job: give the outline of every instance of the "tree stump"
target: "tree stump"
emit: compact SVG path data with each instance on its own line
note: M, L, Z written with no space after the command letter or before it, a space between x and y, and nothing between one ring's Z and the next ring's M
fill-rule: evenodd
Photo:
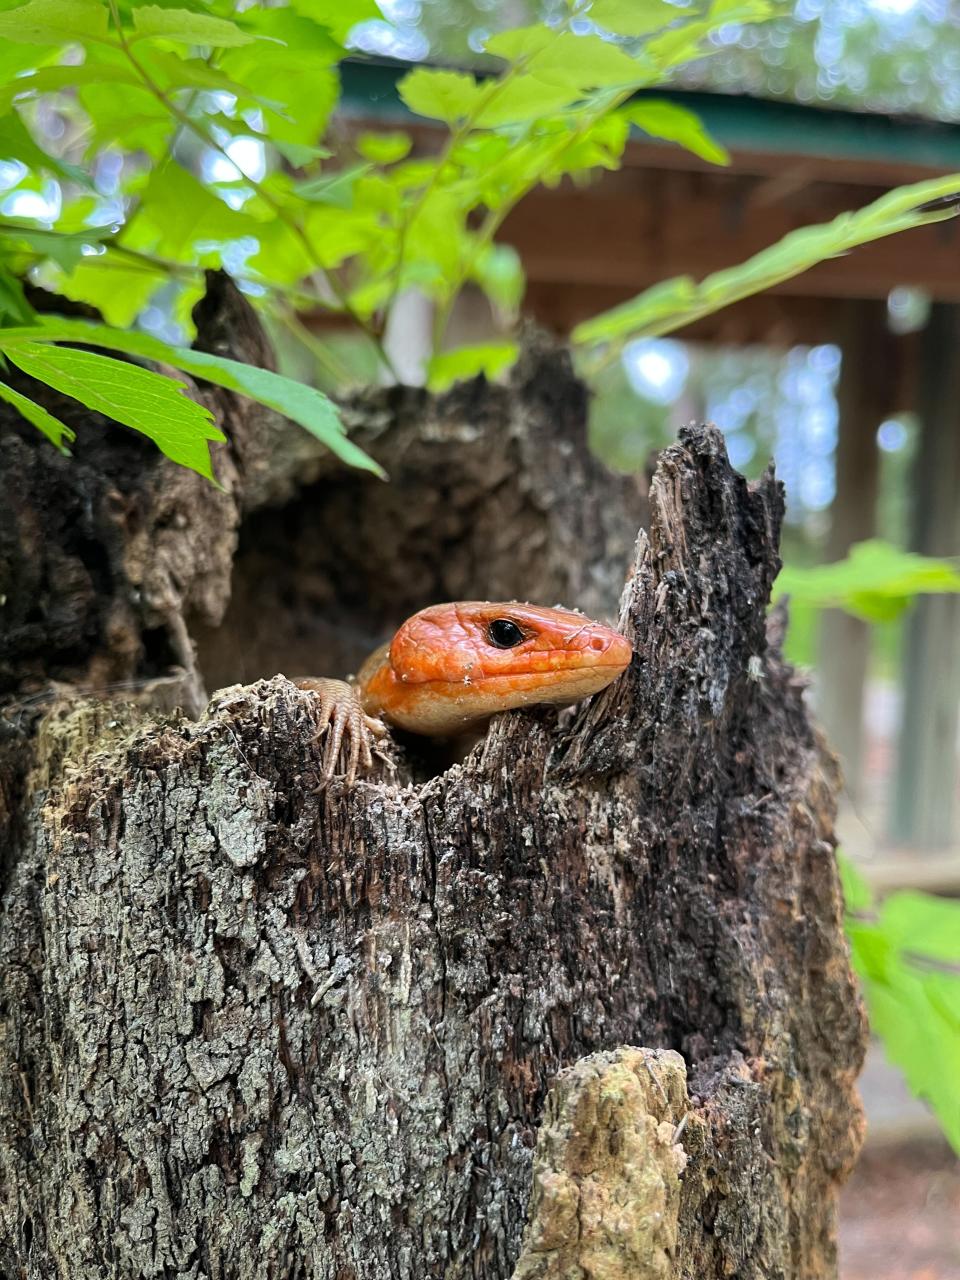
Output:
M862 1126L855 1089L865 1032L843 938L832 825L837 771L806 717L801 684L779 656L780 615L766 619L783 499L771 475L752 488L730 468L719 432L698 426L661 455L619 616L636 654L626 676L575 713L505 713L466 760L442 769L411 742L396 774L318 790L313 700L281 675L218 692L197 721L137 706L69 699L5 720L0 782L7 836L0 946L0 1274L22 1280L169 1277L226 1280L546 1280L550 1277L805 1280L836 1275L836 1194L858 1151ZM543 583L585 582L574 537L555 555L548 535L570 511L570 494L527 480L528 509L539 508ZM634 490L598 474L590 502L609 506L588 554L603 592ZM291 470L263 466L248 504L241 465L227 524L296 492ZM526 428L500 389L473 387L473 419ZM356 606L374 631L416 587L396 583ZM464 393L445 407L420 399L424 423L465 422ZM491 552L501 584L518 558L506 534ZM582 394L562 431L583 451ZM391 439L381 400L366 437ZM420 583L432 591L442 564Z

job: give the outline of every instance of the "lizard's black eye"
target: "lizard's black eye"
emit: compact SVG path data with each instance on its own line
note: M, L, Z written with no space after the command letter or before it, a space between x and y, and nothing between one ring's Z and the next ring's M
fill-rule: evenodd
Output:
M511 620L506 618L499 618L494 620L489 624L487 632L488 638L494 646L503 649L513 648L522 643L525 637L523 632L519 626Z

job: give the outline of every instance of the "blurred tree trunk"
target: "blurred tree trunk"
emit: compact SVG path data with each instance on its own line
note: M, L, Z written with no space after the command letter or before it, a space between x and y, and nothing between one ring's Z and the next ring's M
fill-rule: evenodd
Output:
M949 850L956 842L957 737L960 714L960 610L956 596L945 595L919 598L905 622L902 670L902 715L897 746L897 763L891 831L894 841L912 848ZM960 552L960 506L956 500L960 478L960 434L957 423L960 376L953 357L960 334L960 306L937 302L932 305L929 322L920 335L919 388L920 431L910 484L913 501L909 549L931 556L953 558Z
M752 489L730 469L717 431L695 427L661 456L620 611L637 656L624 678L572 718L549 712L503 715L464 763L445 769L408 742L390 777L317 793L312 699L281 676L221 691L196 721L137 706L69 699L37 704L8 639L8 676L20 699L0 723L0 815L6 830L0 967L0 1275L15 1277L216 1277L221 1280L567 1277L833 1277L837 1192L857 1153L862 1123L854 1089L865 1033L843 942L832 830L836 770L807 721L800 684L779 659L778 616L768 637L764 610L776 570L781 493L771 477ZM487 595L562 593L565 603L595 606L609 595L637 491L596 467L584 450L583 393L560 354L534 349L510 391L473 384L442 403L408 391L355 403L360 438L396 453L418 585L383 576L382 543L361 554L366 511L353 507L353 558L341 618L376 629L420 592L479 578ZM275 507L299 526L303 478L322 486L325 462L306 452L294 466L280 432L268 457L265 433L235 436L221 535ZM68 676L63 648L33 654L29 681ZM128 666L144 677L163 667L143 623ZM111 649L109 628L91 628L86 656L73 646L73 673ZM339 477L318 520L343 521L339 487L371 482ZM181 664L193 665L190 607L181 601ZM125 560L104 553L102 582L121 591ZM311 551L309 578L337 584L336 571ZM127 528L149 515L142 474ZM510 462L492 485L486 475L505 449ZM381 485L371 519L391 509ZM181 589L197 563L186 548ZM509 588L523 570L533 587Z
M880 464L877 430L881 422L896 409L902 361L898 342L889 329L885 300L845 300L840 313L842 362L838 392L839 415L836 457L836 493L830 509L830 530L824 557L828 563L846 558L854 544L876 536ZM856 809L862 806L865 756L865 710L872 630L867 622L835 608L822 612L820 624L817 713L841 762L846 793Z

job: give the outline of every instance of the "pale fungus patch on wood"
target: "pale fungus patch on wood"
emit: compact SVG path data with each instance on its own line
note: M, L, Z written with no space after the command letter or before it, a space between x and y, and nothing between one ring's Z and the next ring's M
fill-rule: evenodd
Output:
M547 1096L534 1159L529 1221L513 1280L624 1280L669 1280L673 1275L678 1239L682 1173L687 1159L679 1140L690 1110L683 1057L670 1051L625 1048L609 1053L590 1055L560 1073Z

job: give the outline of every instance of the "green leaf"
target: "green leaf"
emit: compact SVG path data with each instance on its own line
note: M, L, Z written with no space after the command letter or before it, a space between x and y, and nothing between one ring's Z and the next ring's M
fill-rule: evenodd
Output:
M242 11L244 28L265 40L257 49L247 49L241 56L232 52L225 57L232 62L236 58L245 66L254 67L259 56L266 53L270 68L277 68L285 61L292 65L309 62L315 69L335 66L346 54L341 42L332 37L330 23L325 16L330 6L317 2L278 7L251 5Z
M70 271L84 259L84 251L113 235L112 226L87 228L76 232L68 232L43 227L31 222L21 222L12 218L0 223L0 238L18 247L24 246L57 264L66 271Z
M13 364L32 377L152 439L168 458L213 480L208 441L225 441L223 433L213 424L211 412L182 393L185 385L161 374L102 355L40 342L8 341L6 333L0 329L0 348Z
M456 277L469 247L465 234L464 213L457 198L449 191L438 186L420 205L407 227L406 244L408 259L430 264L435 270L435 285L440 287L440 296L444 296L448 281Z
M75 432L68 426L37 403L0 381L0 399L4 400L14 407L24 418L43 433L61 453L69 454L66 442L72 442L75 438Z
M810 568L784 567L773 588L775 596L786 595L818 608L839 608L868 621L885 621L900 615L918 594L960 592L960 573L950 562L903 551L879 539L857 543L844 560Z
M873 910L873 895L868 884L851 860L838 850L837 858L843 892L845 908L848 913L861 913Z
M48 45L58 45L70 42L84 42L107 39L107 5L99 0L31 0L26 4L0 13L0 39L21 43Z
M171 138L178 126L165 107L146 89L111 81L80 85L78 97L91 122L91 153L101 152L108 146L116 144L133 151L144 150L153 161L160 161L168 152Z
M666 0L594 0L587 16L590 20L606 30L620 35L638 37L661 31L684 13Z
M520 256L512 246L497 243L489 245L476 257L469 277L477 282L495 305L510 314L516 311L524 293L525 277Z
M540 24L499 33L487 40L487 50L513 63L519 70L501 83L491 82L482 86L472 113L475 123L481 127L494 128L549 116L569 106L592 90L638 86L648 82L655 67L642 55L634 59L618 46L595 35L578 35L568 32L555 33Z
M60 56L60 50L52 46L42 50L29 45L0 40L0 84L4 85L33 71L39 66ZM1 8L5 10L9 4L9 0L2 0Z
M350 291L347 299L352 313L367 320L394 296L394 281L392 276L379 273L371 279L366 279ZM411 272L411 264L405 262L400 281L400 288L417 282L415 270Z
M478 176L488 171L514 152L516 148L516 142L505 135L482 132L468 132L456 145L450 155L450 163L460 167L465 173ZM428 163L426 167L421 159L416 159L399 166L392 175L395 181L409 187L419 186L431 180L437 169L436 163Z
M305 233L316 263L325 268L337 267L348 258L370 247L383 233L376 214L366 211L345 210L324 206L312 206L303 219Z
M322 392L286 377L251 365L187 348L172 346L146 333L113 329L106 326L54 316L41 316L39 327L0 331L0 337L7 347L36 341L67 341L108 348L170 365L192 376L247 396L291 419L306 429L346 463L382 476L382 469L347 438L336 407Z
M137 57L154 80L168 93L174 89L187 87L220 91L236 96L238 108L243 109L259 106L282 111L285 104L258 91L255 86L246 85L226 74L220 68L199 57L188 57L156 46L144 45L137 52ZM238 117L234 122L237 131L249 134L255 132ZM110 50L102 50L97 54L108 67L112 61ZM221 112L215 118L219 125L224 118ZM91 62L89 53L85 65ZM124 61L119 67L129 66ZM135 83L142 83L137 76Z
M912 891L890 894L877 909L868 887L848 859L839 858L846 903L846 926L854 968L860 977L873 1031L881 1037L888 1057L900 1067L913 1093L929 1102L956 1151L960 1154L960 903Z
M249 397L298 423L342 460L352 466L383 476L383 469L347 438L338 411L332 401L319 390L273 372L240 362L184 348L167 348L169 362L192 375Z
M614 308L575 327L571 336L575 343L590 343L629 336L668 332L676 316L686 314L694 310L699 294L698 286L690 276L672 278L653 286L635 299Z
M249 268L257 273L265 282L282 287L296 284L305 278L318 264L302 240L285 223L275 220L258 231L259 249L249 261Z
M356 211L377 215L380 223L393 224L399 222L403 206L403 201L401 192L392 180L392 175L388 175L368 169L367 173L361 173L358 177L354 190L354 207Z
M737 25L764 21L777 15L776 5L766 0L713 0L709 12L711 23L718 25L738 24Z
M509 62L531 58L548 48L557 35L546 24L538 23L506 30L490 35L485 42L485 51Z
M371 167L368 163L322 175L296 185L295 190L298 196L311 202L325 204L347 209L353 204L354 188L358 179L370 172Z
M29 75L19 76L0 86L0 111L7 111L15 100L30 94L54 93L71 90L81 84L109 82L118 84L137 85L141 83L132 69L117 65L109 66L98 60L90 61L89 56L85 64L48 66L37 69Z
M252 43L256 38L240 28L236 23L206 14L183 9L164 8L156 5L137 5L133 10L133 22L138 37L149 38L158 37L180 43L217 47L234 47Z
M91 258L85 258L71 270L56 274L51 283L56 290L72 300L83 302L95 307L109 324L123 327L133 324L157 290L168 282L169 277L160 269L151 269L148 264L125 258L122 254L111 253Z
M494 95L490 95L489 101L477 108L474 117L474 123L480 127L493 128L516 124L548 116L569 106L584 94L579 87L544 80L534 73L516 74L505 82L503 90Z
M260 232L261 225L246 212L232 209L205 185L172 159L153 172L141 196L139 215L131 230L121 233L121 241L132 248L149 250L162 256L193 261L195 257L194 245L206 241L225 243Z
M570 141L558 148L557 138L547 134L515 149L517 156L530 145L532 153L526 160L529 170L527 181L537 178L548 184L555 184L565 173L576 177L593 168L600 167L615 171L619 166L629 133L629 122L620 112L614 112L599 117L586 128L574 126L565 119L560 122L563 132L569 135Z
M487 50L511 61L523 58L523 72L546 85L578 91L593 88L613 87L632 84L645 77L647 69L618 46L596 35L576 35L570 32L553 33L543 25L506 31L487 40ZM503 91L505 97L514 82L510 82Z
M273 147L288 163L294 169L304 168L316 160L322 160L330 157L331 153L326 147L295 142L272 137L269 141Z
M483 92L473 76L465 73L424 68L417 68L406 75L398 83L399 95L410 110L425 117L439 119L449 124L453 124L465 118L473 112Z
M865 983L865 993L872 1026L883 1042L887 1055L903 1072L912 1091L931 1105L955 1151L960 1152L960 1092L956 1083L960 1076L960 1036L954 1023L943 1016L942 1006L937 999L938 982L920 978L894 956L883 979Z
M383 19L383 14L374 0L291 0L293 8L319 25L329 30L332 36L341 44L345 42L351 30L359 23L371 20Z
M339 96L339 77L335 68L343 51L325 28L287 8L250 7L244 14L244 23L249 30L267 38L247 47L229 49L219 59L220 70L246 87L249 94L277 105L263 107L262 131L294 163L306 163L316 154L314 150L322 137Z
M708 162L719 165L727 165L731 161L728 152L709 136L699 119L692 111L678 104L658 99L645 99L625 108L622 114L632 123L651 136L677 143Z
M360 155L374 163L388 165L404 159L410 152L413 140L406 133L398 132L384 134L367 132L360 135L356 141L356 148Z
M645 46L645 52L654 59L661 70L667 70L704 55L708 51L703 48L702 43L716 28L718 24L710 21L693 21L684 23L649 40Z
M891 893L882 903L880 918L884 933L891 943L905 953L943 962L949 966L960 962L960 902L941 898L913 890Z
M517 344L508 342L464 346L432 357L428 365L428 387L434 391L444 390L455 382L474 377L481 373L491 380L515 362L520 352Z
M0 318L11 320L19 324L31 324L36 314L25 298L21 281L0 262Z

